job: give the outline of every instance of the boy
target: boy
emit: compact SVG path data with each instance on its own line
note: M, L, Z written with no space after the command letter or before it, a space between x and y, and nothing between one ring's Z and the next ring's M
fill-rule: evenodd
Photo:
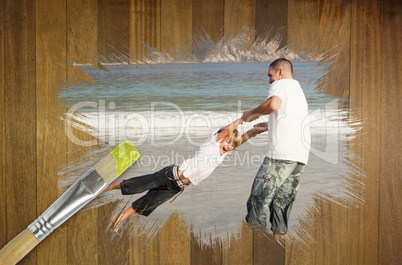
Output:
M149 190L149 192L131 204L133 205L118 215L111 217L114 223L113 232L119 235L118 230L122 221L135 213L147 216L155 210L160 205L179 193L183 192L184 188L191 184L197 185L209 176L218 165L223 161L225 156L250 138L262 132L258 130L259 126L256 126L245 133L241 136L237 130L238 125L242 123L242 119L238 119L227 126L221 129L214 135L206 140L201 146L198 152L191 158L184 161L180 166L172 165L152 174L146 175L112 183L104 190L107 191L114 189L121 189L122 194L126 195L140 193Z

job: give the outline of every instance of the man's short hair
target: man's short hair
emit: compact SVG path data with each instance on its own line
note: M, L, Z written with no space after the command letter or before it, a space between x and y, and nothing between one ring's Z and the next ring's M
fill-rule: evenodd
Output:
M269 67L271 67L276 70L278 70L280 68L290 71L290 72L293 76L293 67L292 63L288 60L284 58L278 58L271 63Z

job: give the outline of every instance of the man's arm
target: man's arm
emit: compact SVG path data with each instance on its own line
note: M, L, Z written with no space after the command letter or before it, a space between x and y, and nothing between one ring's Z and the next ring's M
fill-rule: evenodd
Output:
M249 110L245 110L241 119L244 121L250 122L256 119L262 115L267 115L279 109L280 106L282 102L281 98L277 96L272 96L255 109Z

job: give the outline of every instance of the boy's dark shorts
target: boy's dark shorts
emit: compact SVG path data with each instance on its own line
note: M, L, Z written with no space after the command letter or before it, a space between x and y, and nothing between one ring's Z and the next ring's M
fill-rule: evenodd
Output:
M121 184L121 191L123 195L127 195L141 193L148 190L146 194L132 203L132 206L136 213L147 216L153 212L157 207L171 198L178 194L181 190L174 178L173 171L174 165L166 167L159 171L152 174L146 175L125 180Z

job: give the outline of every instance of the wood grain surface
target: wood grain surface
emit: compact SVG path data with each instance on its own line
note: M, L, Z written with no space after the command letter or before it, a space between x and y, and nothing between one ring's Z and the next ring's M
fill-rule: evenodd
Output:
M7 226L6 237L8 242L26 228L37 216L37 167L36 116L36 65L35 61L36 33L35 27L36 23L35 1L5 1L4 61L5 65L4 72L4 84L5 106L5 126L6 130L5 139L5 152L6 200L6 222ZM36 251L35 249L23 259L19 264L36 264Z
M128 254L129 258L129 264L191 264L190 231L188 225L185 224L183 217L178 216L177 212L173 212L168 219L160 222L156 222L147 228L145 233L141 226L137 226L132 224L128 226L129 231L126 230L131 247ZM133 222L137 222L135 216ZM127 237L124 237L127 241Z
M161 18L160 9L160 0L132 0L130 3L130 17L129 30L130 34L129 37L130 57L134 62L141 61L147 58L148 46L160 50L161 40L161 28L160 22Z
M5 163L5 159L6 155L5 150L5 95L5 83L4 79L5 75L4 52L4 37L5 33L4 31L5 1L1 0L0 3L0 144L1 148L0 155L0 213L0 234L3 236L0 236L0 248L6 244L7 240L6 209L7 211L6 200L6 186Z
M401 112L400 103L402 102L401 93L401 71L402 53L400 45L402 38L401 30L402 24L402 5L400 1L384 1L383 6L383 15L381 43L382 47L381 62L381 71L382 75L381 86L381 95L379 99L376 94L376 100L380 100L381 104L380 110L381 114L380 156L379 207L379 261L383 264L397 264L401 261L402 233L400 226L402 223L402 204L400 199L402 194L401 181L401 167L398 160L401 148L400 133L401 125Z
M163 226L158 232L154 240L158 243L159 247L159 257L158 264L191 264L190 234L189 227L185 223L183 217L179 217L178 213L174 212L166 221L166 222Z
M98 1L96 0L79 1L73 0L67 0L66 6L67 40L66 47L68 60L72 62L84 64L89 64L97 66L98 58L98 29L97 25L98 15ZM78 75L73 67L68 67L68 74L70 82L75 78L81 78L83 77Z
M288 16L288 1L276 0L269 1L261 0L256 0L255 23L256 39L261 38L262 40L269 39L274 37L279 36L281 43L279 49L287 45L287 38Z
M207 235L201 233L201 231L195 233L192 229L191 234L190 244L191 248L191 262L196 264L207 265L211 264L214 265L218 264L222 264L222 240L218 238L212 238L212 235L206 237Z
M305 265L316 264L316 256L320 253L316 253L317 243L316 239L318 235L317 228L318 215L320 214L317 210L316 204L318 200L314 198L314 204L306 208L306 214L298 217L299 221L299 227L295 230L297 231L289 232L286 237L285 256L285 265Z
M160 22L161 28L161 50L165 51L173 55L176 54L177 57L180 54L184 53L184 55L191 50L192 38L192 0L161 0L161 18Z
M107 229L111 223L111 217L113 216L113 212L117 205L117 203L112 203L99 207L98 214L98 245L99 254L98 263L99 264L107 265L112 264L127 264L129 260L129 248L130 246L129 241L126 236L113 236L112 230ZM122 229L122 233L127 233L127 230Z
M102 58L101 60L107 62L127 62L129 55L129 23L130 3L129 1L111 0L98 0L98 23L97 27L98 31L98 51Z
M65 108L60 105L58 99L58 94L59 82L66 79L66 0L60 1L45 0L36 2L36 7L38 11L36 15L36 136L37 158L37 216L41 215L58 197L58 173L59 167L67 162L66 147L67 141L64 128L64 122L59 118L61 113L65 112ZM67 227L64 225L52 233L52 236L48 237L39 244L37 248L37 260L38 264L67 264Z
M285 249L280 249L272 238L258 237L244 224L237 234L221 239L209 234L211 240L199 240L198 232L191 231L178 212L172 215L151 239L130 230L129 237L112 237L107 229L115 204L80 212L45 240L24 259L20 264L173 264L253 264L396 264L400 259L401 238L400 168L397 158L400 153L399 129L400 109L400 74L401 1L361 0L291 0L287 1L235 0L216 1L182 0L102 0L22 1L0 0L0 145L3 151L0 157L0 246L4 245L29 225L57 196L58 172L66 161L69 165L100 147L101 143L91 147L78 146L67 138L59 114L67 111L59 104L57 90L62 83L71 84L91 80L69 62L88 63L99 67L99 61L132 62L146 54L149 47L164 50L174 55L191 51L192 37L203 29L214 40L248 29L259 37L276 28L283 28L282 44L292 50L314 58L321 56L319 65L326 67L326 74L317 86L317 91L351 100L349 104L350 119L363 122L363 129L349 144L349 150L353 155L349 162L360 170L350 174L345 181L349 193L344 206L316 196L314 205L300 221L303 229L295 230L289 237ZM75 129L74 133L80 140L96 140L91 136ZM296 235L302 238L304 243L296 240ZM86 161L95 158L88 156Z
M316 249L315 264L346 264L347 248L346 250L347 243L344 239L344 235L348 229L344 229L347 225L347 215L348 211L346 208L327 200L322 199L317 202L318 211L317 220Z
M238 234L230 234L227 239L222 239L223 247L222 253L223 255L222 260L222 264L236 264L236 263L245 265L249 264L253 264L255 257L254 258L253 240L254 238L252 229L242 220Z
M288 0L288 12L287 19L288 17L287 28L287 47L294 51L309 55L311 54L315 55L318 50L319 38L318 40L319 32L319 1L305 0Z
M243 32L248 30L251 35L255 29L255 0L225 0L224 11L224 36L229 40L234 37Z
M215 42L219 40L223 37L224 21L224 0L192 0L192 33L194 37L198 37L200 35L204 37L209 36L210 39Z
M350 240L348 261L358 264L378 264L378 256L379 201L380 149L380 135L381 129L377 126L381 124L380 115L380 106L378 102L378 96L381 92L381 77L379 73L381 62L381 46L382 24L381 26L382 1L354 1L352 8L351 39L350 96L350 109L352 113L357 111L360 115L363 126L360 137L352 145L352 149L360 156L364 178L356 179L362 183L360 189L356 189L355 193L361 195L365 201L364 207L349 207L348 214L348 236Z
M261 233L254 230L253 243L254 260L253 264L258 265L281 265L285 264L285 248L279 245L271 233Z
M68 61L76 63L98 65L98 29L97 25L98 15L98 0L82 1L67 0L67 37L66 48ZM98 254L99 250L98 235L98 209L91 209L89 210L81 211L70 218L70 220L66 223L68 227L67 250L69 264L98 264ZM66 143L68 166L71 166L79 160L83 162L87 162L95 158L84 156L98 147L98 145L90 147L79 146L73 142L68 138ZM73 83L78 85L84 81L90 81L80 71L80 69L69 64L66 67L66 83L72 85ZM73 129L73 134L79 139L85 141L95 140L91 136L79 130ZM76 178L83 174L83 171L72 170L71 173L75 173Z
M316 90L323 93L344 98L349 98L349 85L350 79L349 75L350 57L350 39L351 11L352 5L350 0L321 0L319 3L319 9L318 48L318 53L321 58L318 64L319 66L323 67L324 77L319 80Z

